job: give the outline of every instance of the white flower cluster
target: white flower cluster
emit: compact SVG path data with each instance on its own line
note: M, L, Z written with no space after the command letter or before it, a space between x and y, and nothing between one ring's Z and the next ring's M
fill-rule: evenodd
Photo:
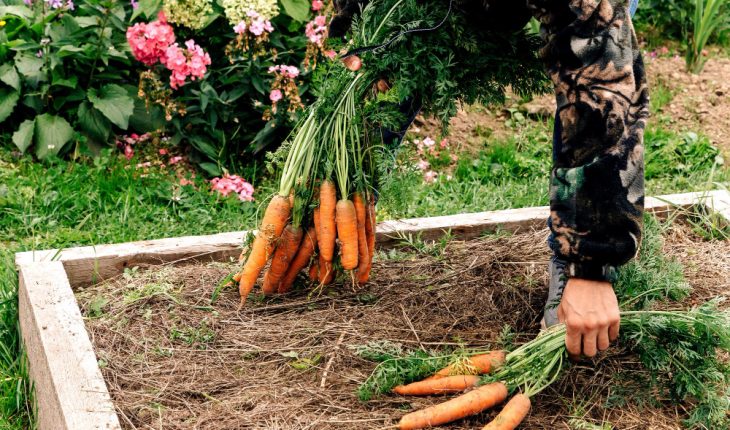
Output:
M212 0L164 0L163 10L168 22L184 26L194 30L201 29L208 19L208 16L213 13Z
M266 20L270 20L279 14L278 0L222 0L220 4L224 7L226 17L229 19L230 24L234 26L247 19L247 13L252 10L258 13L260 17Z

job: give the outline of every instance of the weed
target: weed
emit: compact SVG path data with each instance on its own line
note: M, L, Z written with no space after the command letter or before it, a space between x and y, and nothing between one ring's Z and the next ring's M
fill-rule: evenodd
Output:
M194 346L198 349L206 349L208 345L214 341L216 337L216 332L209 328L206 320L202 320L197 327L188 326L181 329L174 327L169 330L169 338L171 341L175 341L179 340L189 346Z
M453 236L450 230L443 232L439 239L431 241L422 239L422 234L420 231L418 234L414 235L410 233L397 232L395 236L400 246L409 248L421 255L434 257L435 258L442 258L449 243L453 238Z

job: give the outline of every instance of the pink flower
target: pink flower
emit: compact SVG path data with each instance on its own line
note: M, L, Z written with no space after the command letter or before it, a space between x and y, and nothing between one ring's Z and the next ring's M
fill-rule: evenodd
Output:
M236 26L235 25L233 29L236 34L242 34L246 31L247 27L246 23L244 21L240 21Z
M298 68L294 66L287 66L287 72L289 77L293 79L297 77L298 77L299 73L300 73Z
M325 57L326 56L330 59L334 59L336 56L337 55L335 51L333 50L329 50L324 53Z
M151 167L152 163L148 161L149 162L138 163L136 166L136 168L146 168Z
M317 11L321 10L324 5L322 0L313 0L312 3L312 10Z
M129 160L134 156L134 152L131 146L132 145L125 145L124 150L124 154L127 160Z
M440 143L440 147L442 148L446 148L450 145L448 145L448 141L445 137Z
M196 45L193 40L186 41L186 49L181 49L176 43L168 47L165 54L166 56L165 66L171 71L170 82L171 88L176 89L184 84L189 76L193 80L199 79L205 76L207 68L206 66L211 64L211 60L209 54L204 52L200 46Z
M161 11L157 20L149 23L138 23L131 27L127 28L126 35L128 43L135 58L146 65L150 66L160 62L165 63L166 57L166 52L170 45L174 43L175 39L174 31L171 26L167 24L164 14Z
M257 18L260 16L258 12L252 9L251 9L247 12L247 16L253 18Z
M314 24L319 27L322 27L326 25L326 17L323 15L318 15L314 20Z
M275 103L282 99L282 92L278 89L274 89L276 90L272 90L269 97L271 101Z
M169 152L167 150L163 148L164 149L159 149L159 151L158 151L160 155L165 155Z
M424 171L430 168L430 164L428 161L421 159L420 159L416 166L417 166L418 169Z
M214 178L210 181L211 185L211 190L215 191L224 196L224 197L234 193L238 195L239 200L244 201L253 201L254 187L239 176L226 174L220 178Z
M427 147L432 147L434 144L435 146L435 141L429 137L426 137L423 141L423 145Z
M252 21L249 27L249 31L253 34L257 36L259 36L263 33L265 29L263 20L257 19Z
M428 183L433 183L436 179L438 175L438 173L434 171L430 170L428 172L424 173L424 181Z
M182 186L190 185L194 185L194 182L185 178L181 178L179 184Z
M184 157L180 156L174 156L173 158L172 156L168 162L169 165L173 165L178 163L183 160Z

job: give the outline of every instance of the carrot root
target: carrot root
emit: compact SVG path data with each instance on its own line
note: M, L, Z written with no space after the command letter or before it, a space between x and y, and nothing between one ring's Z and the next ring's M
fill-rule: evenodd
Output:
M239 291L241 298L241 306L244 304L248 295L252 290L261 271L273 252L276 240L281 236L291 211L291 209L288 198L283 196L277 195L271 201L266 210L259 230L252 246L251 252L242 270L239 285Z
M529 413L531 406L531 401L525 394L518 394L513 396L500 413L489 423L481 430L513 430L519 426Z
M280 242L274 254L271 265L265 276L262 289L265 295L269 295L277 292L282 279L285 275L300 245L302 237L302 229L288 224L281 236Z
M412 383L407 385L398 386L393 389L394 393L405 396L422 396L442 394L455 393L461 392L469 388L476 386L480 381L480 377L475 375L457 375L436 379L426 380Z
M320 203L319 207L320 219L320 231L317 232L318 236L318 242L320 253L325 261L332 262L334 254L336 235L336 225L335 221L337 200L336 199L336 189L334 184L328 180L324 180L320 187Z
M278 288L278 293L283 294L290 291L299 272L307 266L310 262L316 246L316 233L314 227L311 227L305 235L301 246L297 252L290 265Z
M448 423L480 412L490 408L504 401L508 394L506 386L501 383L491 383L477 388L465 394L450 400L421 410L410 413L402 417L398 425L398 430L415 430Z
M355 207L352 201L343 199L336 203L336 222L337 236L341 243L341 261L342 267L346 270L355 270L358 266L358 243L357 220Z

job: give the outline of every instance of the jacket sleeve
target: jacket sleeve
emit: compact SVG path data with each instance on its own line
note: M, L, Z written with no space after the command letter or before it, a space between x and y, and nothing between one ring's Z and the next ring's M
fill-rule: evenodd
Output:
M630 260L638 252L642 231L644 196L644 156L643 136L648 114L648 94L644 68L630 16L628 0L535 0L529 2L542 25L546 44L541 53L556 91L557 107L550 192L551 213L549 222L552 232L550 244L557 256L568 261L568 276L592 279L608 279L613 268Z

